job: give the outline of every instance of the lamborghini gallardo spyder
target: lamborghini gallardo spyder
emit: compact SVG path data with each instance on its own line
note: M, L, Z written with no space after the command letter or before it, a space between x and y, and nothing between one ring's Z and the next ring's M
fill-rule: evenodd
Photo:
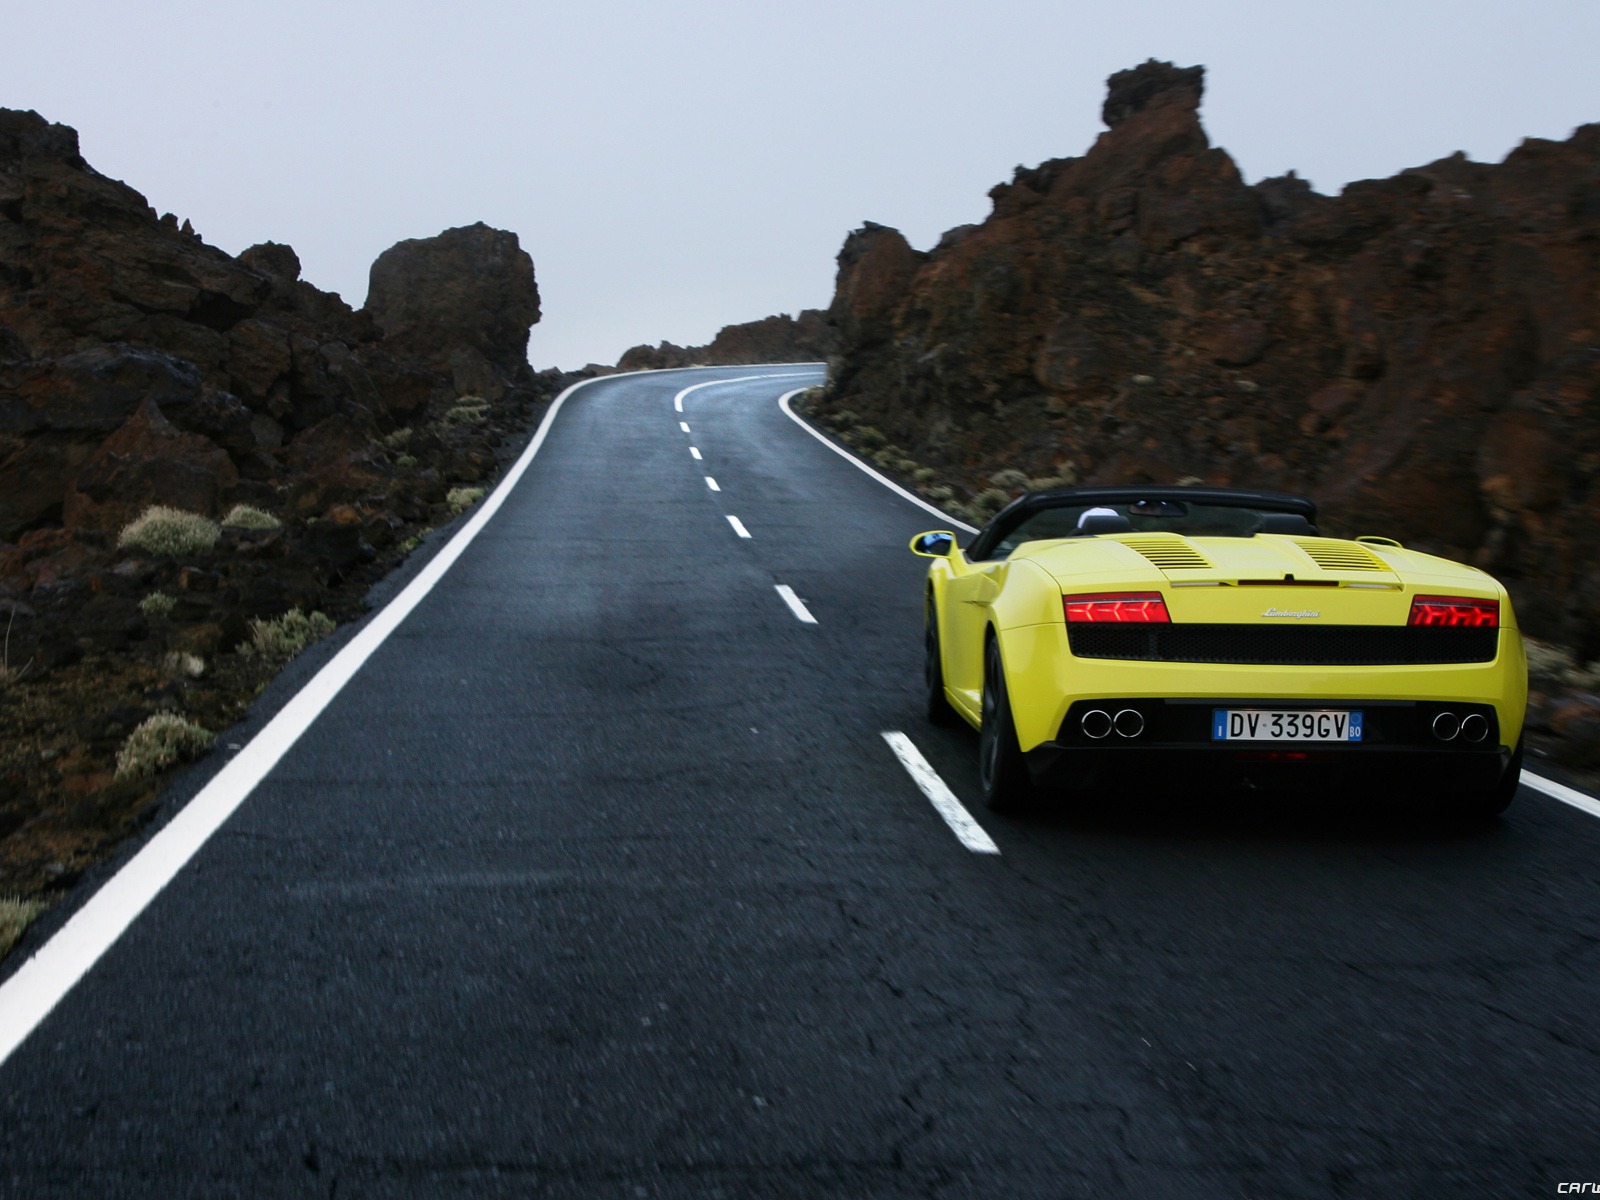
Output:
M998 514L963 549L949 530L918 534L910 548L931 560L926 587L926 692L930 719L962 718L977 729L981 789L991 807L1139 784L1240 785L1266 789L1422 794L1469 814L1492 817L1512 802L1520 773L1528 677L1523 643L1506 590L1485 572L1371 536L1343 539L1319 536L1315 504L1297 495L1185 486L1057 489L1023 495Z

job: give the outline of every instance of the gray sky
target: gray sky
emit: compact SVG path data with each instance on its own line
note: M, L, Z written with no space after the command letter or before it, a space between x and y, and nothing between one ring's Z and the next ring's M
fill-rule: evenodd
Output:
M516 231L534 259L546 315L531 336L534 366L610 362L636 342L704 343L723 324L827 304L841 240L865 218L896 226L925 248L946 228L985 217L988 188L1022 164L1084 152L1098 132L1105 76L1153 56L1208 68L1204 123L1252 181L1293 168L1325 192L1460 151L1495 162L1526 136L1561 138L1600 115L1600 4L1593 0L1214 0L1054 0L585 1L413 0L205 0L0 0L5 51L0 103L77 127L86 159L233 254L260 240L291 243L310 281L360 306L371 261L392 242L479 220Z

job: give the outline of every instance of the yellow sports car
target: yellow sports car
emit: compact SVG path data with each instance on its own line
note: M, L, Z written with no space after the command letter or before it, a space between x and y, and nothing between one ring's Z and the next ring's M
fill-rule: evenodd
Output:
M1197 487L1103 487L1030 492L1005 508L962 550L949 530L919 534L910 547L931 561L926 588L926 681L929 718L943 722L958 715L979 730L980 785L989 806L1005 810L1038 795L1061 795L1137 782L1228 782L1261 788L1419 791L1482 817L1501 813L1516 794L1527 692L1525 648L1505 589L1484 572L1368 535L1349 540L1318 536L1314 503L1293 495Z

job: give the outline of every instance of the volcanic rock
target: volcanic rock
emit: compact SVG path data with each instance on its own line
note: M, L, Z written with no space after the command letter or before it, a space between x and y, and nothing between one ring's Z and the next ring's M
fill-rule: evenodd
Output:
M0 831L0 894L58 888L132 825L151 788L110 782L120 738L157 708L175 708L217 731L234 721L274 668L236 652L253 619L277 619L293 606L351 618L368 586L404 554L424 528L450 520L449 489L492 477L501 445L516 437L564 379L531 373L525 360L528 326L539 316L531 262L512 235L477 226L397 248L378 275L401 284L402 296L376 299L392 330L305 281L291 247L263 242L235 258L205 243L185 220L158 216L134 189L96 173L80 156L75 132L33 114L0 110L0 606L7 671L0 673ZM152 503L219 518L239 503L261 509L215 542L175 557L119 546L119 532ZM175 676L166 657L175 651L205 660ZM70 747L72 772L52 768ZM463 415L462 394L484 397Z
M1509 585L1525 626L1589 659L1600 656L1600 554L1593 536L1600 505L1600 257L1600 124L1581 127L1566 142L1527 140L1496 166L1458 155L1324 197L1293 175L1249 185L1199 122L1203 69L1148 62L1109 80L1104 131L1085 155L1024 168L992 191L993 215L919 254L896 231L868 223L844 241L830 316L839 338L830 393L817 407L820 418L848 409L906 456L939 469L947 483L977 497L998 469L1108 483L1192 480L1308 492L1323 504L1325 530L1381 534L1483 566Z
M709 345L685 348L663 340L658 346L641 345L630 348L618 360L617 369L624 371L674 368L692 366L824 361L831 354L834 343L834 332L825 313L808 308L794 317L782 313L746 323L724 326Z
M478 224L444 231L435 237L402 241L386 251L373 263L365 309L383 330L385 338L431 362L449 363L454 351L476 351L491 367L508 374L526 373L528 328L539 320L540 304L532 260L520 247L516 234Z

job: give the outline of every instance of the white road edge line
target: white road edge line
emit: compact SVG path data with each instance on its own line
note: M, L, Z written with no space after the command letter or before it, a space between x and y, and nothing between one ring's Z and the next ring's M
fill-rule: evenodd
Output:
M552 402L526 449L458 532L383 609L379 610L157 834L92 895L72 917L0 986L0 1064L4 1063L203 845L222 826L376 650L428 594L500 508L539 452L563 403L580 388L609 379L657 373L636 371L589 378L570 385Z
M817 620L789 585L781 584L776 584L775 589L793 613L802 623L817 624Z
M752 536L748 530L737 516L731 514L727 514L727 519L736 533L741 538L750 539Z
M783 411L803 429L829 448L894 492L956 528L971 533L978 533L977 528L959 520L948 514L894 482L863 461L831 441L792 410L791 403L793 397L808 389L796 388L779 397L779 404Z
M674 396L674 410L679 413L683 412L683 401L686 396L702 388L724 384L731 384L766 379L774 379L793 378L812 375L814 371L762 374L702 382L683 389ZM688 431L686 423L679 423L684 425L684 432Z
M692 446L688 448L691 455L697 461L702 460L702 456L697 447Z
M1600 818L1600 800L1567 786L1525 770L1520 774L1520 783L1581 811L1593 817Z
M705 478L706 484L711 491L716 492L722 491L716 480L708 474Z
M909 738L900 731L884 731L881 735L935 809L966 848L975 853L1000 855L1000 848L963 806Z

